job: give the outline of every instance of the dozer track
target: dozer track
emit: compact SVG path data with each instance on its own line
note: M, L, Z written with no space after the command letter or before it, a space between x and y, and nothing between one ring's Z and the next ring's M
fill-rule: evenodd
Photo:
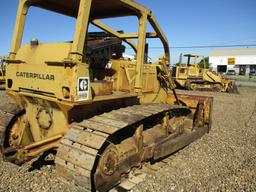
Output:
M10 146L9 143L9 137L12 125L15 121L18 115L22 113L23 110L18 107L17 105L9 96L5 95L1 98L0 109L0 148L1 152L4 156L4 158L7 162L8 161L15 163L19 163L14 161L16 161L16 148Z
M0 90L5 90L5 82L0 80Z
M189 90L200 91L217 92L222 92L223 88L223 85L221 83L217 82L198 81L189 81L187 84L187 89ZM232 85L230 85L226 91L226 92L230 93L234 93L238 94L239 93L236 85L234 84Z
M114 187L126 188L122 186L127 182L130 187L127 177L133 168L141 168L144 162L153 160L154 161L170 154L187 145L208 131L208 127L200 128L197 130L184 131L177 130L168 137L163 129L163 120L167 114L170 119L184 117L192 121L190 110L185 107L181 106L165 104L152 104L148 105L137 105L112 111L83 121L79 123L73 123L70 129L63 139L58 150L55 161L57 172L62 176L74 182L85 190L92 191L106 191ZM141 125L143 125L143 130L140 130ZM183 118L182 122L185 122ZM184 132L190 132L187 134Z

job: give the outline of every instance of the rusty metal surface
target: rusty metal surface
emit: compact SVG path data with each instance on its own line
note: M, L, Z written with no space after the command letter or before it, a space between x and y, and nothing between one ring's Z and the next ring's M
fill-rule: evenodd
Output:
M200 122L198 122L200 126L208 125L209 129L211 128L212 120L212 113L213 101L213 97L199 96L192 95L186 94L178 94L178 97L180 102L183 106L187 106L192 112L194 118L199 121ZM203 109L202 113L199 118L200 119L195 118L196 113L199 106L198 103L202 103L203 105ZM175 103L176 100L173 94L170 93L168 94L167 103Z
M57 148L59 145L60 140L63 136L63 134L57 135L53 137L42 140L38 142L30 143L25 142L27 134L25 133L27 124L25 123L23 118L24 110L19 107L10 97L6 95L5 102L0 102L0 148L3 155L6 161L12 162L16 164L21 164L37 156L50 149Z
M144 161L152 159L156 160L170 154L187 145L207 132L208 126L194 128L188 126L192 126L193 122L191 112L187 107L165 104L152 104L150 105L136 105L112 111L72 125L70 130L64 137L58 150L55 162L58 173L69 180L73 180L78 185L90 190L106 191L120 184L129 186L129 182L123 183L121 175L126 174L130 169L141 166ZM171 124L176 128L174 129L168 129ZM139 178L132 181L139 183Z
M16 148L13 147L9 145L8 140L9 140L10 128L11 127L10 124L13 124L17 116L22 110L7 96L6 95L5 101L0 103L0 150L3 154L6 160L13 162L14 162L17 160L16 153L17 152Z
M0 90L5 90L5 79L1 79L1 75L0 77Z

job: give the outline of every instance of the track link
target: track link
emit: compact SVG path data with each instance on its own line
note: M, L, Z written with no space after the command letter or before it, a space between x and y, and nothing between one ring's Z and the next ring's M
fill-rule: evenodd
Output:
M0 81L0 90L5 90L5 83L1 83Z
M111 139L112 136L119 131L127 128L127 127L131 128L132 126L152 117L173 110L177 112L177 109L183 108L185 107L166 104L151 104L149 105L137 105L112 111L83 121L79 123L73 123L68 133L64 136L57 153L55 161L57 172L62 176L69 180L73 180L76 184L89 191L94 190L94 175L98 160L101 156L101 152L112 142L113 138ZM121 182L120 182L115 184L117 185Z
M5 96L4 100L3 98L0 104L0 149L2 154L3 154L6 161L15 162L16 158L16 150L14 147L10 147L8 141L8 136L12 125L15 121L16 117L23 111L17 105L9 96L5 95Z
M1 70L0 72L0 90L5 90L5 79L4 81L3 77L1 73Z
M196 91L200 91L217 92L221 92L222 86L220 83L216 82L210 82L199 80L197 81L189 81L187 86L189 87L187 89ZM196 86L195 88L192 86ZM209 87L206 86L211 86Z
M138 169L131 171L127 177L122 179L119 185L110 190L110 192L131 191L138 185L146 180L147 176L152 175L153 175L160 170L168 166L169 166L170 163L172 159L171 157L168 157L158 162L152 163L154 164L148 163L144 163L141 168L142 169Z

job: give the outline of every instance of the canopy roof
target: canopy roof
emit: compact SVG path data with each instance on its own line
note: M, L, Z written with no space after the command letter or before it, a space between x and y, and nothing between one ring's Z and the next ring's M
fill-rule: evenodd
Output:
M186 54L182 56L186 57L204 57L202 55L192 54Z
M74 54L83 55L84 42L86 35L88 23L90 22L104 31L108 32L129 44L135 51L141 54L140 57L143 58L142 53L144 55L143 46L146 42L145 41L144 34L146 34L146 38L159 38L163 44L167 63L170 61L170 57L168 41L162 30L150 10L131 0L20 0L17 16L10 55L15 59L15 55L20 47L24 29L24 26L27 14L26 15L29 6L33 6L48 10L72 17L77 18L77 23L71 52L73 56ZM123 16L137 16L140 23L138 33L122 34L107 26L103 23L97 19L119 17ZM147 33L146 28L147 21L150 23L155 32L156 33ZM138 39L138 45L131 41L132 38ZM89 18L88 17L88 11L90 11ZM83 6L81 10L79 6ZM88 3L88 5L86 8L86 3ZM89 3L91 5L89 8Z
M107 18L112 17L131 16L138 15L139 13L139 9L140 7L144 9L146 9L145 8L131 0L126 0L122 1L118 0L92 0L91 14L91 18L94 19ZM69 16L73 17L77 17L78 12L80 0L30 0L30 5L38 7L49 10ZM137 7L132 7L126 4L125 1L132 2Z

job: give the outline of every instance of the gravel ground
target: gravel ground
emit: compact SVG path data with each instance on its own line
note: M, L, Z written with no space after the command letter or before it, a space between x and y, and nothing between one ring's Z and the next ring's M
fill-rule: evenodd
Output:
M240 95L220 93L198 93L202 95L209 95L214 97L213 116L213 126L211 132L182 150L171 156L171 160L168 167L162 169L154 175L150 175L145 182L138 185L134 191L204 191L256 191L256 95L256 89L240 87ZM47 191L52 192L64 191L68 192L71 191L76 192L80 190L74 184L63 181L63 179L57 176L56 171L53 165L53 157L51 154L41 167L40 162L36 159L20 167L3 161L0 156L0 191L15 191L23 192L27 191L38 192L43 192ZM192 94L199 94L195 92Z
M172 160L169 167L163 169L155 175L149 177L146 183L139 185L135 191L256 191L256 103L256 89L240 88L240 95L233 94L217 93L203 94L214 96L213 115L213 124L210 133L190 145L172 156Z

